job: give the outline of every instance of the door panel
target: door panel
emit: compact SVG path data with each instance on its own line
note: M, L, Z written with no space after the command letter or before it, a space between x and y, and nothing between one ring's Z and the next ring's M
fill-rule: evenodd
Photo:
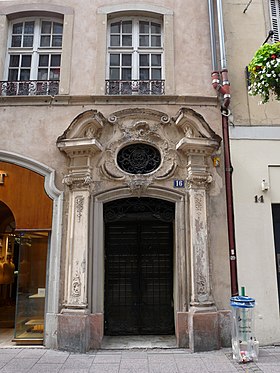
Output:
M125 222L111 222L106 224L105 233L106 240L105 279L105 333L109 335L150 334L174 334L174 329L172 296L173 292L173 227L171 222L151 221L129 221Z

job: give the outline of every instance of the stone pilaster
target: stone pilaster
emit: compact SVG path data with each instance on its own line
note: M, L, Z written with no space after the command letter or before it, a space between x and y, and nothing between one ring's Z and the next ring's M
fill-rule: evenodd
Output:
M207 198L206 191L209 183L211 183L212 179L211 175L207 172L206 166L204 164L204 157L196 155L189 155L188 174L189 201L190 221L191 274L191 307L208 307L213 305L213 301L211 295L211 291L209 271L208 238L207 209Z
M191 297L188 321L189 339L189 346L192 351L201 351L217 349L220 347L219 337L218 314L211 295L211 289L209 267L209 255L208 251L209 247L208 224L207 219L207 189L212 180L212 178L208 171L205 162L205 154L191 151L188 156L188 177L189 199L190 229L191 291Z
M58 316L58 348L60 349L83 353L89 350L92 344L91 339L91 316L88 307L88 252L89 212L91 188L93 187L92 172L92 159L95 153L102 151L103 147L99 142L97 138L102 127L102 120L93 110L85 113L79 121L74 123L64 135L58 139L58 147L68 155L70 162L69 161L68 173L64 178L63 182L68 187L68 211L66 249L65 282L63 308Z
M64 301L64 306L67 308L87 308L87 268L88 246L88 215L90 195L89 190L79 190L70 190L69 197L68 224L67 243L66 266L67 272Z

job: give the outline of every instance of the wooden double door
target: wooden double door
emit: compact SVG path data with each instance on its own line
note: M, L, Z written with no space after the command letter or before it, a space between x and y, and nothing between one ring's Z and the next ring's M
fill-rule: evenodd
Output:
M124 221L114 221L105 224L105 335L119 335L174 334L173 284L173 223L157 220L149 220L149 214L142 216L140 220L133 218L129 219L129 214Z

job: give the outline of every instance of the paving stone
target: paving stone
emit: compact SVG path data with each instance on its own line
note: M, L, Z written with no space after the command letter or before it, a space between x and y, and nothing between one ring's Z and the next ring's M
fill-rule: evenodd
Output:
M77 355L79 356L74 355L70 355L63 365L63 368L70 368L85 369L87 368L88 369L92 364L95 358L95 356L85 356Z
M32 358L24 359L26 358L19 359L15 359L17 358L13 359L4 366L1 370L1 372L27 372L36 364L37 360L38 359L30 359Z
M14 358L15 358L15 355L14 354L6 353L4 354L0 354L0 362L8 362Z
M7 353L10 354L17 355L20 351L21 353L22 349L14 348L0 348L0 355L3 354Z
M29 371L28 369L28 373L53 373L60 372L60 370L62 366L62 364L35 364Z
M62 368L60 371L59 369L59 373L88 373L89 371L89 369L87 368L80 368L82 369L78 368ZM99 373L103 372L101 371L99 371Z
M38 349L23 349L18 353L16 357L19 358L38 358L38 359L42 357L47 351L48 350Z
M104 364L93 364L90 369L89 372L90 373L119 373L119 364L106 364L102 363Z
M148 361L143 359L137 359L133 358L135 359L125 359L121 361L120 366L120 371L125 369L129 369L133 368L133 371L137 372L141 372L146 369L146 372L148 372Z
M39 359L38 363L43 364L49 364L47 363L54 364L62 364L66 361L70 354L65 352L59 351L55 351L49 350Z
M122 359L147 359L147 352L142 351L138 352L133 351L133 352L126 351L124 352L123 352L121 356L122 356Z
M94 359L94 364L98 364L105 363L105 364L112 363L120 363L121 359L121 354L115 354L117 355L111 354L112 355L106 354L104 355L96 355Z

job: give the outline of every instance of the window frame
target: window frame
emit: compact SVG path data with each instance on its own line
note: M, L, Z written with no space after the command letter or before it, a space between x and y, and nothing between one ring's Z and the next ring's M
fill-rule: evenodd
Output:
M149 72L149 78L144 80L165 80L165 64L164 41L164 23L162 18L160 16L159 18L143 16L128 16L110 18L107 23L106 54L106 80L119 80L117 79L110 79L110 54L119 54L120 57L123 54L132 54L131 63L131 80L137 80L141 81L140 76L140 54L149 54L149 58L151 61L151 55L161 54L161 63L160 67L161 71L161 79L152 79ZM132 20L132 46L110 46L111 32L111 25L114 23L129 21ZM154 46L140 46L139 40L140 30L139 26L141 21L159 24L161 28L160 37L161 35L161 46L158 47ZM151 71L152 67L151 62L149 66L149 71ZM149 39L150 37L151 24L149 27ZM121 77L121 73L119 76Z
M38 78L39 62L40 55L44 55L48 54L50 60L52 55L60 55L60 60L62 56L63 43L64 25L63 17L34 16L26 16L28 17L15 18L9 22L8 31L6 54L4 73L4 80L8 81L9 76L10 64L10 55L19 55L21 59L25 55L31 55L30 78L27 80L43 80ZM18 23L33 22L34 20L34 36L33 43L32 47L11 47L12 40L13 30L13 25ZM62 25L62 39L61 46L48 46L41 46L40 43L42 22L46 21L54 23L58 23ZM55 80L59 81L61 79L49 79L50 69L48 68L48 80ZM20 65L18 68L18 81L20 81ZM60 62L60 71L61 69L61 60Z

